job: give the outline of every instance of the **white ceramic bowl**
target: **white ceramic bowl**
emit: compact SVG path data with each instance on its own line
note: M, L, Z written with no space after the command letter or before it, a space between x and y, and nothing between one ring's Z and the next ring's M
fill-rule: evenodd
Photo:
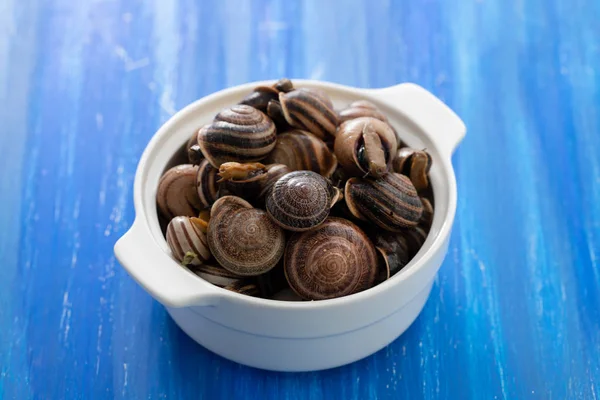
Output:
M325 82L294 80L296 86L322 89L329 94L336 107L340 108L357 99L367 99L374 103L385 113L403 141L412 147L427 148L434 160L430 175L435 198L435 213L430 233L424 245L410 264L390 279L371 289L343 298L312 302L285 302L245 296L216 287L183 268L170 255L170 251L160 229L155 200L159 178L173 155L188 139L193 131L212 120L219 110L238 102L256 86L268 82L255 82L227 89L198 100L177 113L158 130L143 153L136 174L134 188L135 220L131 228L115 245L115 254L121 264L140 285L166 308L173 319L189 336L208 349L226 358L249 366L278 371L302 371L326 369L350 363L370 355L389 344L407 329L420 313L428 297L436 274L446 254L456 208L456 183L451 161L452 152L465 135L465 126L456 114L426 90L414 84L404 84L382 89L359 89Z

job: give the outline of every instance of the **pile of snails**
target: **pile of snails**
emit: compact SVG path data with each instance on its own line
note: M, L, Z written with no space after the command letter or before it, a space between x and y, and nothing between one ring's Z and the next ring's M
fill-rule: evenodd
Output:
M157 204L167 242L175 259L183 266L214 285L246 295L286 301L331 299L363 291L388 279L402 269L418 252L427 237L433 218L433 197L429 177L432 160L427 151L408 147L402 143L385 115L372 103L364 100L352 102L346 109L336 110L328 96L319 90L295 87L289 79L282 79L270 86L260 86L238 103L220 111L211 122L193 133L182 154L186 161L170 168L161 177L157 192Z

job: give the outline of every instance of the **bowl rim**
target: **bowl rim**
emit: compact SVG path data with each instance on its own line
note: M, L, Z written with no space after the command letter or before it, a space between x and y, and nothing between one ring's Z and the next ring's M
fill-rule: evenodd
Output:
M456 211L457 195L456 180L451 161L451 156L454 148L444 148L434 134L418 124L411 117L393 104L393 97L397 95L398 88L404 87L423 91L432 97L426 90L412 83L405 83L390 87L377 89L363 89L330 82L300 79L292 79L295 86L319 89L329 92L334 91L350 97L369 100L377 105L399 115L416 126L417 136L424 135L435 149L433 156L446 182L431 181L437 203L439 195L435 194L444 182L447 186L447 205L445 215L441 217L435 213L431 231L436 227L436 234L428 236L423 246L404 268L394 276L375 286L360 292L338 298L315 301L283 301L249 296L233 292L208 283L186 268L183 268L191 278L198 280L198 292L207 291L206 295L215 297L220 301L227 301L252 305L263 308L292 309L309 309L324 308L357 302L362 302L401 285L415 276L442 248L450 234ZM134 199L135 217L134 225L141 221L148 234L152 239L154 244L164 251L164 247L159 244L151 229L147 214L156 210L148 210L144 203L144 198L148 190L153 189L144 183L148 180L149 168L154 158L162 151L159 147L173 132L173 128L179 120L191 113L212 103L218 103L220 99L237 95L241 98L257 86L273 84L275 80L267 80L247 83L231 87L205 96L189 104L173 115L159 127L146 146L140 159L135 174L133 195ZM455 147L465 134L463 125L463 132L456 134ZM176 267L182 268L170 254L166 254ZM460 120L448 107L448 109L461 124ZM200 283L210 284L210 289ZM201 304L187 304L192 307Z

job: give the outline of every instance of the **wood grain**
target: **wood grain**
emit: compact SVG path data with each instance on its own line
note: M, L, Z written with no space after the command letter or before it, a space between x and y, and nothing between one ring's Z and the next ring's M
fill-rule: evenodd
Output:
M600 385L600 38L600 2L590 0L376 1L258 1L4 0L0 9L0 293L0 399L223 398L276 399L497 398L596 399ZM111 246L133 221L132 184L137 161L152 134L170 115L193 100L223 88L257 79L275 79L281 77L322 79L362 87L383 87L406 81L419 83L439 96L465 120L470 133L454 157L459 187L459 207L449 252L423 314L405 334L381 352L349 366L319 373L281 374L249 369L213 355L187 338L168 317L164 309L137 286L115 262Z

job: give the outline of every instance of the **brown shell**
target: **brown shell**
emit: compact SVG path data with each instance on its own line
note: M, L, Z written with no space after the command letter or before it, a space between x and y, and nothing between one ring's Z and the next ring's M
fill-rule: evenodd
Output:
M208 243L214 257L224 268L238 275L247 276L259 275L268 271L275 266L283 254L285 246L285 232L271 220L263 210L253 208L251 204L241 198L233 196L225 196L215 202L211 210L211 218L208 228Z
M199 146L197 142L197 133L195 132L190 138L186 144L187 154L188 160L190 164L197 165L204 159L204 155L203 155Z
M388 121L387 117L372 103L366 100L359 100L350 104L347 108L342 110L338 113L339 117L340 124L348 120L363 117L372 117L387 123Z
M275 145L276 137L275 125L271 119L259 110L247 105L235 105L220 112L212 123L201 128L198 133L198 143L205 157L217 169L222 163L232 161L244 163L259 161L268 155Z
M332 217L319 226L309 231L295 234L289 240L284 257L286 277L291 288L303 299L316 300L336 298L356 293L369 288L374 284L377 271L377 255L374 247L363 231L354 224L344 219Z
M350 176L364 176L368 175L379 177L387 172L391 164L397 144L397 137L390 125L377 119L369 117L360 117L345 122L339 127L334 146L334 151L339 163Z
M409 257L411 258L416 255L423 245L428 235L428 232L420 226L416 226L403 232L403 237L405 238L408 248Z
M432 159L430 154L424 150L419 150L408 147L403 147L398 150L393 163L393 170L398 173L404 174L410 178L417 191L421 192L429 188L429 176L428 176L432 163Z
M190 164L183 164L174 167L166 171L159 181L156 200L160 212L169 220L176 216L186 216L191 217L196 216L199 210L203 208L196 189L196 178L198 171L198 167Z
M197 222L197 218L191 217L177 216L171 220L167 227L166 238L168 244L175 259L183 265L199 265L207 261L211 256L206 236L201 227Z
M380 231L371 236L374 244L381 257L380 267L378 277L379 282L384 281L395 274L407 265L410 260L409 251L407 242L402 233Z
M336 190L326 178L312 171L296 171L287 174L277 180L266 201L266 208L269 215L276 223L287 230L298 231L308 230L322 223L327 217L332 206L336 200Z
M264 161L270 164L285 164L293 171L306 170L310 170L320 174L326 177L331 177L337 166L337 160L335 156L329 149L324 142L314 135L306 131L300 130L293 130L288 132L278 135L276 144L273 150Z
M218 174L220 178L219 182L221 193L225 193L243 198L248 201L254 201L261 192L268 178L266 166L260 163L243 163L229 162L224 163L220 166Z
M192 272L208 282L220 287L225 287L235 283L244 278L227 270L222 267L217 265L212 265L205 264L197 266L191 268Z
M310 89L302 88L279 94L279 101L286 120L293 127L308 131L312 133L321 139L325 138L329 135L334 136L338 125L338 119L332 103L326 94L321 91Z
M423 206L411 181L404 175L393 173L389 173L378 179L364 178L352 178L347 181L345 189L345 200L349 209L355 217L371 222L388 231L401 231L402 229L416 226L422 215Z
M258 199L262 201L266 198L272 189L276 181L283 176L293 171L289 167L283 164L270 164L266 166L267 174L267 179L263 182L263 186L259 194Z
M218 181L217 170L206 160L202 160L199 165L196 180L196 184L197 192L202 208L210 207L217 198L218 188L217 179Z
M258 109L263 112L266 112L268 103L272 100L278 100L278 96L280 92L287 92L293 90L293 83L288 79L284 78L281 79L271 86L258 86L247 96L239 103L241 104L251 106Z
M258 286L253 282L247 279L241 279L229 285L224 287L224 289L232 291L237 293L255 297L259 296L260 292Z
M423 205L423 212L419 224L419 225L428 232L431 227L433 220L434 213L434 209L430 201L426 197L421 197L421 201Z

